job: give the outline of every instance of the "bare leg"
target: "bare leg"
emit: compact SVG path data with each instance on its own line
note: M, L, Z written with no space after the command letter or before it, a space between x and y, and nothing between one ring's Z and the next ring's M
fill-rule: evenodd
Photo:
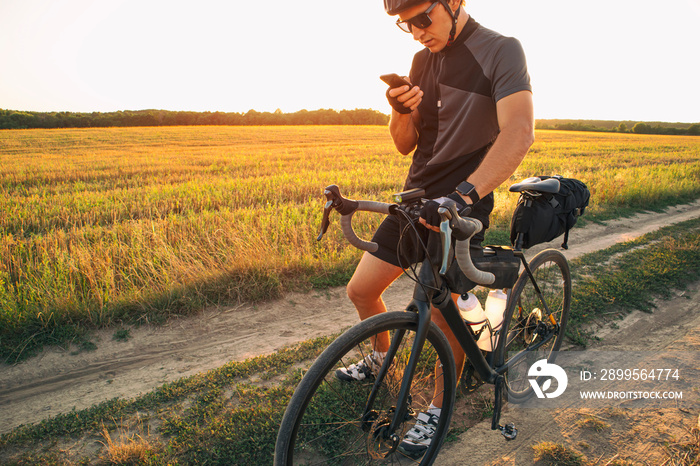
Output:
M346 287L348 296L355 306L361 321L386 311L386 307L381 297L382 293L401 275L402 269L386 262L366 252L357 267L352 278ZM387 352L390 344L388 334L380 334L374 345L374 350L381 352Z
M347 287L347 294L355 306L361 320L368 318L386 311L386 307L381 297L382 293L401 275L402 269L386 262L366 252L357 267L354 274ZM432 319L443 332L447 338L455 358L458 382L460 379L465 359L465 354L440 312L433 307ZM442 407L443 381L441 368L438 363L435 370L436 379L435 396L433 403L438 409ZM386 353L390 345L389 335L385 333L378 336L378 341L374 342L374 350ZM452 297L455 301L459 298L459 294L453 294Z

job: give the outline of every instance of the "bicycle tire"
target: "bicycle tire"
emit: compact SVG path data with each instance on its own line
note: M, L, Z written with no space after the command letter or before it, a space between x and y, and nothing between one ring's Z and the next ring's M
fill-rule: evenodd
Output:
M282 466L294 464L432 464L447 433L455 400L456 378L454 358L446 338L435 324L431 323L418 366L412 382L410 405L411 411L396 433L399 443L405 434L415 423L415 415L426 410L433 398L435 361L439 360L442 364L444 381L443 404L439 423L434 437L427 451L419 458L410 458L395 448L391 452L392 442L381 438L377 432L393 417L391 411L395 406L405 364L408 359L418 322L418 315L411 312L387 312L362 321L338 337L314 362L297 387L288 405L278 433L275 452L275 465ZM387 331L393 336L399 330L405 331L400 347L381 386L380 394L372 407L374 412L370 419L361 420L370 393L375 383L374 377L363 381L343 382L334 377L336 369L360 360L372 350L371 342L374 336Z
M571 275L567 260L561 252L553 249L548 249L539 253L528 263L550 312L558 325L558 329L551 323L541 299L537 295L531 279L524 269L521 273L512 290L505 313L497 350L496 359L498 367L508 362L510 358L523 351L531 351L533 347L542 342L542 334L555 332L553 338L509 368L505 375L505 382L508 400L516 403L524 401L531 397L534 391L528 380L528 367L536 359L547 358L548 362L553 362L564 338L571 302Z

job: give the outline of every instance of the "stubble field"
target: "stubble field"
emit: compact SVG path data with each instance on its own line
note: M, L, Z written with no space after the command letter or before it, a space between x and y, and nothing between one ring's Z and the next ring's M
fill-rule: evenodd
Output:
M386 126L304 127L191 127L0 131L0 359L10 362L29 356L46 344L82 340L87 328L163 320L171 315L196 311L207 305L271 298L291 289L306 289L344 282L360 255L344 242L338 228L332 228L322 242L316 242L323 203L322 188L337 183L348 197L388 200L391 193L400 191L410 160L394 151ZM607 219L641 209L653 209L694 199L700 195L700 139L692 137L537 131L537 141L511 181L539 174L559 174L583 180L593 192L588 219ZM497 191L492 241L501 242L517 198L503 186ZM361 216L358 230L368 237L381 219Z

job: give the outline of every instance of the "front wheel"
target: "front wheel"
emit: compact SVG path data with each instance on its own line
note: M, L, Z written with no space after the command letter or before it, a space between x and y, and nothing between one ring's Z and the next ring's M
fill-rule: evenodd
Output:
M568 319L571 297L571 277L568 263L564 255L557 250L549 249L538 253L529 263L534 281L524 269L512 290L504 316L503 326L497 349L496 360L500 366L509 362L512 358L523 356L522 351L533 352L522 359L513 359L514 363L505 374L505 381L509 400L517 402L526 400L534 393L528 379L528 368L533 361L534 356L538 359L547 358L548 362L553 362L554 357L553 352L558 351L562 343Z
M413 378L408 399L408 413L395 433L387 431L397 405L397 398L418 325L418 315L410 312L387 312L362 321L341 335L322 353L302 379L288 405L278 435L275 453L275 466L298 464L432 464L447 432L455 399L456 381L454 357L443 333L432 322ZM397 344L398 349L380 385L375 373L363 380L341 381L336 376L336 370L360 361L372 353L374 340L386 331ZM434 436L427 450L417 457L404 454L398 446L404 436L413 426L419 413L426 411L437 395L442 397L442 413ZM441 393L436 393L436 373L444 388ZM373 389L377 391L372 405L367 404Z

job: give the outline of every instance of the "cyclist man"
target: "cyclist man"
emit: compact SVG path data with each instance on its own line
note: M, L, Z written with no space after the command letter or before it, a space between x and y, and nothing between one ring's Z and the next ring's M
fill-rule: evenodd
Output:
M387 97L393 108L390 123L390 133L399 152L405 155L415 151L404 189L425 188L427 198L435 199L447 196L456 201L463 214L477 218L488 228L488 217L493 207L493 190L510 177L518 167L534 140L534 124L531 88L524 55L519 42L484 28L464 11L464 0L384 0L386 13L399 16L397 25L426 47L415 55L408 80L411 84L387 90ZM381 296L408 264L399 263L396 253L401 228L394 216L388 216L372 238L380 247L376 253L365 253L347 287L348 295L362 320L387 310ZM442 406L441 389L438 383L435 400L427 413L419 413L415 427L408 432L399 448L407 454L422 454L429 444ZM371 356L336 373L343 380L362 380L376 369L389 345L387 336L375 343L375 353ZM447 336L455 356L459 381L465 355L440 313L435 310L433 320ZM427 229L439 231L438 201L427 203L421 222ZM473 239L473 247L479 248L484 233ZM417 262L421 260L420 251L413 251Z

